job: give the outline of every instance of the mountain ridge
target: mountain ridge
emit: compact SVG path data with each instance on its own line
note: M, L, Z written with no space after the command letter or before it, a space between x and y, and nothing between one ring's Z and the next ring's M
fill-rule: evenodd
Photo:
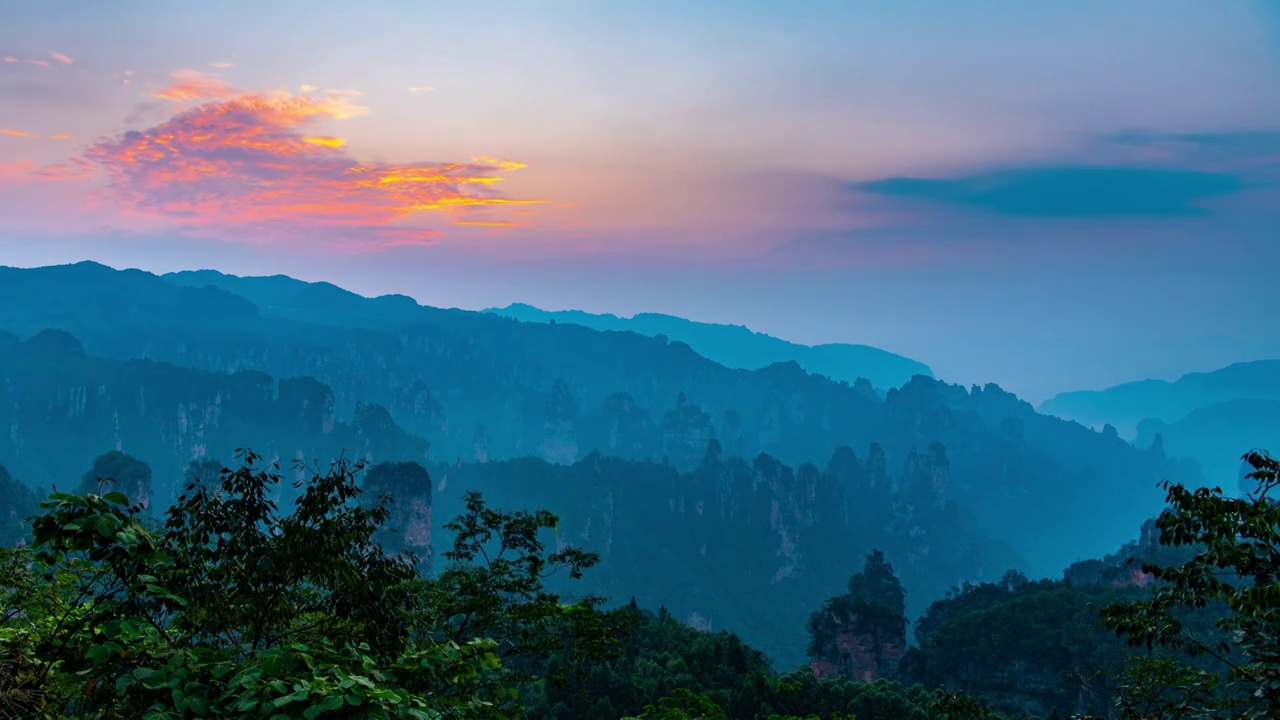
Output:
M624 317L608 313L590 313L580 310L548 311L523 303L514 303L503 308L488 308L482 312L529 322L575 324L601 331L629 331L652 337L662 336L688 344L694 351L727 367L746 369L757 369L781 362L794 361L807 371L851 384L865 377L876 388L900 387L916 375L935 377L928 365L874 346L845 343L805 345L751 330L746 325L708 323L666 314L646 312Z
M1196 410L1224 401L1248 399L1280 399L1280 359L1262 359L1235 363L1215 370L1186 373L1175 380L1145 379L1123 383L1099 390L1082 390L1059 393L1037 406L1038 411L1091 426L1112 425L1125 437L1135 438L1138 424L1148 418L1168 422L1177 422Z

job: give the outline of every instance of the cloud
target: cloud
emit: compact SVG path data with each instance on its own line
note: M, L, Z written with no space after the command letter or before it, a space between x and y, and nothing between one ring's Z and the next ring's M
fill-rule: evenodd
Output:
M12 129L0 128L0 134L18 138L29 139L69 140L72 136L64 134L57 134L46 136L42 136L19 130Z
M414 86L408 88L408 92L412 94L419 94L432 91L436 89L432 86Z
M180 70L171 73L172 84L154 93L154 97L183 103L195 100L220 99L233 97L242 93L222 80L195 70Z
M219 61L217 62L213 62L209 64L211 68L212 67L220 69L224 69L229 68L234 66L234 63L227 61Z
M301 84L299 91L304 94L312 92L318 89L316 86L309 84Z
M1003 215L1016 216L1061 217L1172 216L1202 214L1201 201L1242 190L1243 183L1233 175L1189 170L1126 166L1084 166L1062 165L1007 170L947 178L891 177L855 185L855 189L875 195L972 207Z
M52 63L48 60L41 58L25 58L9 55L3 57L4 62L11 64L23 63L36 66L45 69L49 69L53 67ZM72 59L64 54L56 51L50 51L49 56L60 63L68 65L73 63Z
M193 107L146 131L131 131L99 142L88 150L87 157L107 171L110 189L126 211L172 220L199 231L242 240L273 241L313 241L353 250L438 242L442 234L436 229L403 226L420 212L437 211L456 221L498 221L502 218L476 218L469 213L542 202L502 197L492 186L503 179L496 173L523 168L522 164L480 156L468 162L392 163L360 162L345 152L341 138L308 131L319 123L362 115L369 110L352 102L353 93L306 96L280 92L242 95Z
M1255 173L1268 167L1280 170L1280 131L1209 132L1172 134L1141 131L1126 131L1105 138L1118 146L1138 149L1159 158L1176 161L1202 169L1231 170Z
M84 159L76 158L67 163L40 166L31 161L21 161L13 163L0 163L0 183L11 182L52 182L87 179L94 174L95 168Z

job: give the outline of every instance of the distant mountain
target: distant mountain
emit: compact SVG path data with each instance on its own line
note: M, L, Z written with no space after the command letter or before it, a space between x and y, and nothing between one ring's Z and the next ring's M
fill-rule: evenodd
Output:
M248 370L267 377L259 402L270 400L270 379L312 377L331 394L333 418L352 418L352 436L341 447L361 448L356 408L381 407L388 411L378 422L427 441L432 462L488 462L531 456L561 466L581 461L595 452L637 461L652 460L686 472L701 466L713 438L727 457L754 458L764 453L791 467L830 458L837 447L882 448L875 461L892 475L935 486L938 501L970 508L980 526L1025 557L1029 573L1053 574L1076 559L1102 554L1126 539L1127 531L1160 509L1159 479L1199 481L1193 472L1156 451L1138 449L1115 437L1044 415L995 385L965 389L920 376L880 398L867 383L843 384L805 372L795 361L754 370L731 369L700 356L684 343L627 332L601 332L573 324L524 323L493 314L423 307L403 296L365 298L327 283L306 283L286 277L242 278L209 271L160 276L86 263L26 270L0 267L0 334L0 345L24 341L50 328L70 333L88 356L117 361L151 360L221 378ZM86 367L48 381L48 398L21 402L18 433L33 423L48 423L49 454L57 447L59 425L48 409L70 397L94 397L104 383L124 423L131 413L156 413L160 442L178 443L184 420L217 416L226 393L188 399L176 390L157 397L140 381L119 392ZM14 476L39 485L62 473L42 474L28 445L13 447L21 458L0 457ZM282 419L232 432L217 426L225 442L261 443L260 434L292 421ZM94 445L113 441L110 424L94 426ZM779 548L795 540L772 526ZM148 459L125 438L122 451ZM286 418L264 404L261 417ZM193 375L191 383L230 382ZM178 451L194 458L194 447L172 445Z
M335 413L332 390L310 377L277 380L258 371L211 372L150 360L111 360L89 355L74 335L47 329L22 342L0 334L0 541L9 546L28 534L21 521L38 512L37 502L49 489L72 490L101 453L120 450L146 466L149 480L130 490L130 498L159 508L170 503L192 469L206 480L246 444L293 478L291 460L318 461L321 467L340 454L370 463L413 461L431 467L416 484L400 484L396 508L415 507L436 547L447 547L453 535L441 525L464 511L465 491L481 490L492 505L506 509L552 508L560 518L554 540L601 552L603 560L575 590L606 593L621 602L631 595L704 628L734 628L765 647L774 659L791 669L803 662L804 622L811 606L847 578L850 560L879 547L897 563L917 612L958 583L1021 564L1009 546L993 541L965 507L939 499L931 478L946 471L947 456L940 450L905 465L901 475L885 466L880 450L837 448L823 470L810 463L793 468L762 454L749 461L721 456L718 441L709 441L695 470L682 473L670 464L589 454L570 465L533 458L483 462L428 462L426 441L403 431L381 405L359 404L349 422ZM411 513L394 513L391 541L424 530L404 525ZM296 492L291 482L277 487L281 500Z
M1137 445L1150 445L1159 435L1167 453L1196 460L1202 467L1206 480L1211 484L1220 486L1230 493L1238 487L1241 455L1252 448L1280 452L1280 399L1240 399L1226 401L1193 410L1184 417L1172 423L1150 418L1139 423L1137 431Z
M1038 411L1095 427L1111 424L1126 438L1135 438L1139 422L1149 418L1167 422L1177 422L1194 411L1225 401L1254 399L1280 400L1280 359L1239 363L1211 372L1186 374L1173 383L1160 380L1145 380L1127 383L1096 391L1078 391L1062 393L1042 403Z
M525 304L513 304L505 308L492 308L484 311L526 322L575 324L603 331L628 331L651 337L664 336L671 340L685 343L701 355L728 367L755 370L778 362L794 362L809 372L852 384L864 377L876 388L898 388L916 375L934 376L929 367L923 363L870 346L849 344L802 345L752 331L745 326L704 323L664 314L644 313L625 318L609 314L593 314L577 310L547 311Z
M1191 458L1201 465L1207 483L1234 489L1240 455L1252 448L1280 450L1280 359L1238 363L1213 372L1188 374L1173 382L1152 380L1127 383L1104 390L1063 393L1041 404L1038 411L1096 427L1111 424L1123 437L1132 438L1139 447L1148 447L1160 436L1164 451L1170 456Z
M87 355L77 338L60 330L45 330L22 343L0 346L0 428L0 464L16 477L44 491L54 486L67 492L100 453L118 449L140 458L152 467L155 502L164 506L179 492L189 462L208 457L231 463L236 449L247 445L287 470L293 459L326 463L343 452L356 459L426 461L428 443L401 430L382 406L360 403L345 422L335 414L333 394L328 387L310 377L275 379L258 371L211 372L148 360L113 360Z

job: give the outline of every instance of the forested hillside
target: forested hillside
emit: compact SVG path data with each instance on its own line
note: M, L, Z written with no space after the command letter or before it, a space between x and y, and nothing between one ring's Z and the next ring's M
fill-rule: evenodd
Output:
M31 548L0 548L1 714L22 717L276 717L496 718L722 720L1000 720L1015 718L1273 717L1280 701L1276 689L1275 499L1280 463L1262 453L1245 456L1253 486L1245 500L1168 484L1168 507L1134 542L1107 558L1074 565L1059 583L1008 573L997 583L966 585L930 606L914 630L918 645L908 650L903 586L895 569L877 549L848 580L847 593L827 600L809 619L811 666L782 674L733 633L710 633L683 623L662 606L655 614L632 602L602 613L598 596L558 593L543 582L560 570L570 585L593 572L601 556L562 543L560 518L547 510L503 512L468 492L460 515L447 525L440 572L425 577L404 544L383 544L387 522L397 515L390 493L429 482L427 471L412 463L365 466L340 460L323 469L301 469L300 492L288 503L263 502L286 477L247 450L232 468L194 474L159 523L129 496L103 485L145 492L144 482L93 481L93 472L119 471L136 479L149 476L138 461L111 452L95 461L78 492L51 494L29 525Z
M882 447L889 473L917 475L935 442L943 448L946 462L933 465L938 497L968 506L992 537L1018 548L1029 572L1050 574L1071 561L1107 551L1126 539L1123 528L1134 527L1156 510L1149 491L1160 478L1194 479L1194 471L1172 463L1159 452L1134 449L1118 438L1035 413L1031 406L994 386L965 389L920 376L881 399L868 383L843 384L808 374L792 363L751 371L729 369L697 355L688 346L629 333L598 332L580 326L521 323L487 314L422 307L405 297L363 298L327 284L308 284L284 277L242 278L209 272L162 277L86 264L26 270L0 269L0 328L24 341L48 328L70 332L89 355L118 360L154 360L215 373L254 371L278 379L312 377L332 392L334 417L357 424L356 407L385 407L393 423L430 444L430 456L436 461L484 461L527 456L568 464L597 452L633 459L666 460L681 471L698 467L712 438L718 439L724 455L751 458L762 452L788 465L826 461L837 447ZM126 387L112 396L138 410L163 413L165 423L180 423L177 404L145 406ZM54 396L87 385L75 374L40 380ZM23 471L29 482L43 483L43 470ZM110 429L98 431L108 449L116 439Z
M473 489L517 507L554 506L561 518L556 540L601 554L601 564L578 586L585 591L621 598L633 596L645 607L665 606L678 620L708 630L730 629L766 653L779 670L791 670L804 663L804 621L815 605L841 584L873 548L881 548L897 565L909 592L909 611L914 616L956 584L993 578L1022 563L1014 550L992 540L967 509L952 502L936 502L926 459L925 472L912 478L888 472L878 446L859 454L848 448L837 449L822 469L810 463L794 469L764 454L750 461L723 455L713 440L701 465L684 474L669 465L592 455L570 466L552 465L536 459L433 466L435 515L447 517L460 512L462 494ZM434 539L437 548L447 541L447 531L437 527Z
M873 444L859 453L839 447L820 468L810 463L794 468L764 454L748 461L727 455L713 438L695 469L683 471L666 462L591 455L568 466L537 459L429 464L434 480L412 476L377 479L404 508L416 502L423 529L410 530L398 516L391 524L398 531L431 536L431 515L449 517L461 512L464 492L477 489L513 507L553 506L562 513L561 541L600 552L604 560L582 589L614 596L635 595L651 606L666 604L684 620L706 628L732 628L767 651L784 668L803 662L803 619L814 602L850 571L849 562L875 547L882 547L902 566L915 613L957 582L980 580L1022 564L1014 550L992 539L967 508L943 497L948 462L944 447L934 444L900 470L888 466L883 449ZM152 361L115 361L87 356L74 337L60 331L46 331L0 352L0 372L8 381L0 400L0 421L10 432L0 438L0 463L19 479L3 484L16 499L13 514L35 505L26 488L71 490L101 474L123 480L116 471L90 472L99 455L124 452L146 466L145 482L132 483L130 495L160 511L176 498L196 460L217 471L248 439L262 437L255 450L286 468L294 460L325 463L341 454L369 463L428 462L427 442L402 430L381 406L360 404L347 419L337 415L329 388L310 378L274 380L258 371L208 372ZM280 498L291 498L291 486L281 485ZM436 546L445 540L435 527Z

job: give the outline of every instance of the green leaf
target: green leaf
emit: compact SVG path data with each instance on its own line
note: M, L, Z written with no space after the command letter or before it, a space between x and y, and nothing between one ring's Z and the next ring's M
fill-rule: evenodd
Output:
M344 698L340 695L329 695L320 702L307 709L303 714L307 720L313 720L321 714L330 711L340 709L344 703Z

